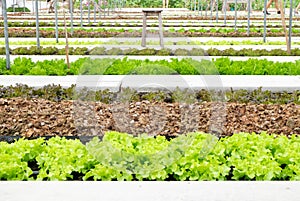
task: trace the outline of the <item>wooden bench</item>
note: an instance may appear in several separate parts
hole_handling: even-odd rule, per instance
[[[146,31],[147,25],[147,17],[150,16],[158,16],[159,25],[159,29],[160,45],[163,49],[164,46],[163,41],[163,35],[162,18],[162,14],[161,16],[162,9],[144,9],[142,10],[143,14],[143,23],[142,40],[142,47],[145,47],[146,45],[146,41],[147,29]]]
[[[222,10],[224,13],[225,9],[226,9],[228,8],[230,3],[231,3],[235,4],[235,0],[228,0],[226,1],[227,5],[225,5],[225,0],[223,0],[223,5]],[[247,8],[246,6],[246,10],[248,10],[248,0],[237,0],[237,4],[246,4]],[[250,12],[252,12],[252,0],[250,0]]]

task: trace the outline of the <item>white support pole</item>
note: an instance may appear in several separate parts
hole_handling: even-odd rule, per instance
[[[99,12],[99,18],[101,18],[101,12],[102,0],[99,0],[99,6],[98,4]]]
[[[36,15],[36,35],[37,43],[37,47],[40,48],[39,32],[39,19],[38,4],[38,0],[35,0],[35,4],[36,12],[35,11]]]
[[[89,0],[88,3],[88,23],[90,23],[90,4],[91,0]]]
[[[96,6],[97,2],[94,0],[93,2],[94,8],[93,12],[94,10],[94,23],[96,23]]]
[[[25,0],[23,0],[23,12],[27,11],[24,9],[26,8],[25,4]]]
[[[234,30],[236,31],[237,17],[237,0],[235,0],[235,13],[234,26]]]
[[[60,42],[58,40],[58,8],[57,10],[58,5],[57,1],[59,0],[55,0],[55,4],[54,2],[55,8],[55,31],[56,43]]]
[[[69,0],[69,8],[71,9],[69,9],[71,21],[71,34],[72,36],[74,31],[73,28],[73,0]]]
[[[266,43],[266,12],[267,0],[264,0],[264,27],[263,38],[263,42]]]
[[[213,8],[213,1],[211,0],[210,3],[211,10],[210,15],[211,22],[212,22]]]
[[[250,14],[251,10],[250,5],[251,1],[250,3],[251,0],[248,0],[247,3],[248,16],[247,17],[247,36],[251,35],[250,34]]]
[[[4,29],[5,41],[6,57],[6,69],[10,70],[10,60],[9,45],[9,41],[8,26],[7,15],[6,8],[7,8],[6,4],[6,0],[2,0],[2,12],[4,20]]]
[[[223,8],[224,10],[223,9],[224,13],[224,25],[226,26],[227,21],[226,23],[227,13],[227,0],[225,0]]]
[[[83,27],[83,11],[82,0],[80,0],[80,26]]]
[[[289,33],[288,37],[289,35],[288,45],[288,49],[291,50],[291,43],[292,31],[292,27],[293,11],[293,0],[290,0],[290,4],[289,15]]]
[[[218,23],[218,0],[215,1],[216,11],[216,23]]]
[[[12,4],[13,10],[14,13],[15,11],[15,0],[13,0],[13,6]]]
[[[30,1],[32,2],[32,14],[34,14],[34,9],[35,11],[34,6],[34,0]]]

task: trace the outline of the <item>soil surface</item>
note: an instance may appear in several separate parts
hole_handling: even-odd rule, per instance
[[[226,103],[209,102],[190,104],[152,102],[146,101],[129,103],[107,104],[96,102],[69,101],[53,102],[42,99],[34,99],[28,100],[21,98],[15,98],[11,99],[0,99],[0,135],[32,137],[41,136],[80,136],[103,135],[105,131],[112,130],[136,134],[145,132],[151,135],[160,135],[175,136],[184,133],[195,131],[199,131],[216,134],[220,136],[229,135],[240,132],[253,132],[260,133],[264,131],[271,133],[288,135],[293,134],[300,134],[300,105],[292,104],[281,105],[273,104],[268,105],[262,104]]]

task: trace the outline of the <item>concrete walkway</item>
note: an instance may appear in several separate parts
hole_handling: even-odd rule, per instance
[[[241,76],[233,75],[207,75],[205,76],[185,75],[122,75],[88,76],[84,75],[78,76],[14,76],[2,75],[0,78],[0,85],[7,86],[19,84],[25,84],[34,87],[41,87],[53,84],[60,85],[63,87],[69,87],[76,83],[77,88],[86,87],[93,89],[108,89],[112,91],[119,91],[123,88],[129,87],[141,92],[145,91],[162,90],[173,90],[177,87],[184,89],[188,89],[197,90],[201,89],[216,90],[228,90],[232,89],[235,90],[239,89],[254,90],[260,87],[264,90],[279,91],[286,91],[291,92],[295,90],[300,90],[300,76],[269,76],[239,75]]]
[[[154,201],[164,201],[168,200],[173,201],[232,201],[300,201],[300,182],[278,182],[274,181],[268,182],[262,182],[258,181],[250,182],[240,181],[236,182],[228,181],[224,182],[220,181],[190,182],[161,182],[159,181],[151,182],[78,182],[74,181],[64,182],[0,182],[0,188],[1,200],[6,201],[54,201],[58,200],[69,201]]]

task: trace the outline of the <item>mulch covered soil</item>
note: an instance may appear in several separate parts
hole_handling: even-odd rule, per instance
[[[42,99],[36,99],[28,100],[21,98],[15,98],[13,99],[0,99],[0,135],[11,136],[22,136],[26,137],[47,136],[59,135],[60,136],[80,136],[103,135],[105,131],[112,130],[136,134],[145,132],[151,135],[166,135],[173,136],[191,131],[200,131],[224,135],[229,135],[240,132],[254,132],[259,133],[265,131],[269,133],[282,134],[288,135],[293,134],[300,134],[300,105],[292,104],[280,105],[276,105],[233,103],[216,103],[208,102],[189,105],[176,103],[164,103],[144,101],[127,104],[109,104],[90,102],[69,101],[53,102]]]

